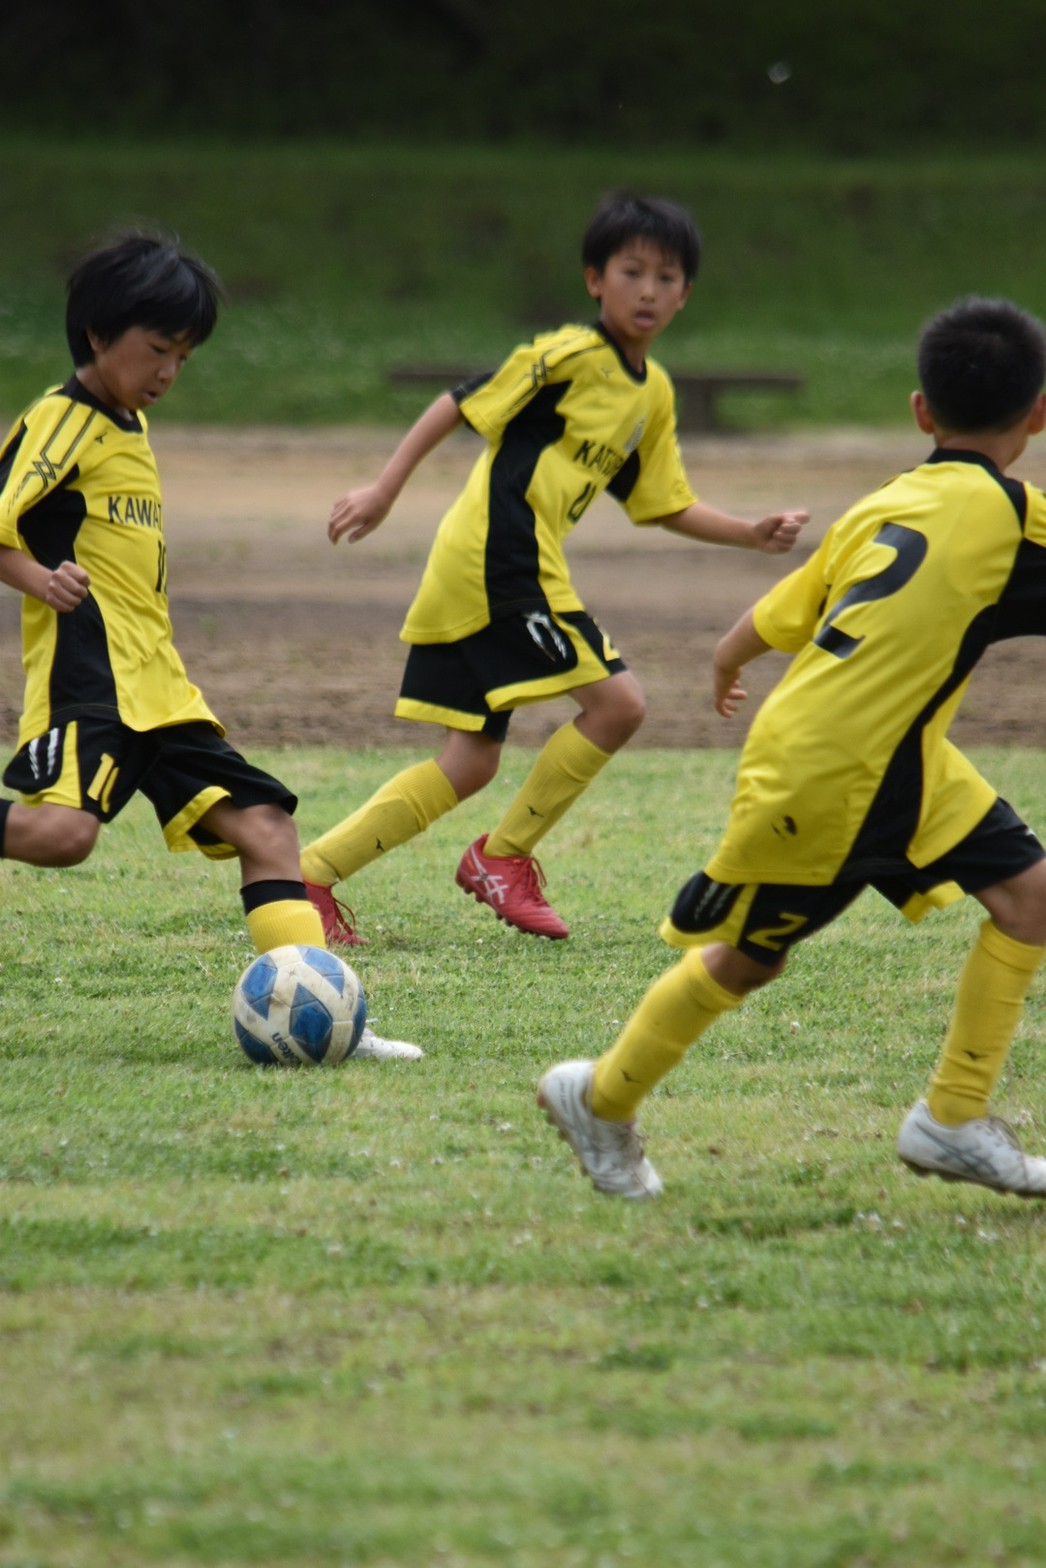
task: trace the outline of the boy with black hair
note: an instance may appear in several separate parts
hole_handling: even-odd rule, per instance
[[[327,528],[331,540],[361,541],[383,521],[414,468],[464,419],[487,443],[460,496],[443,518],[401,636],[410,646],[396,715],[444,726],[447,738],[437,757],[399,772],[366,803],[303,852],[302,870],[330,942],[360,942],[351,912],[333,898],[332,886],[420,832],[494,779],[514,708],[569,694],[581,712],[552,735],[498,826],[465,850],[455,881],[512,926],[549,939],[565,938],[568,927],[546,901],[534,848],[643,722],[644,700],[640,684],[582,603],[571,582],[564,551],[566,536],[599,493],[610,491],[637,525],[658,525],[686,537],[775,553],[791,550],[806,513],[780,511],[751,524],[696,501],[684,472],[677,443],[672,386],[663,369],[647,357],[651,344],[685,304],[698,268],[701,244],[689,213],[666,201],[619,195],[602,204],[583,237],[582,259],[587,290],[600,306],[594,326],[565,326],[516,349],[497,371],[440,395],[410,430],[376,481],[337,500]]]
[[[2,776],[21,800],[0,799],[0,856],[40,867],[75,866],[90,855],[100,831],[139,790],[153,804],[170,850],[198,849],[211,858],[239,857],[247,928],[259,954],[285,944],[324,945],[322,926],[301,881],[294,797],[281,782],[250,764],[231,747],[174,649],[166,586],[166,559],[160,486],[144,413],[171,389],[195,348],[207,340],[216,322],[221,286],[211,269],[164,237],[131,232],[87,257],[69,278],[65,328],[75,372],[63,386],[49,390],[21,415],[0,450],[0,580],[24,594],[22,624],[26,686],[17,753]],[[419,1048],[381,1040],[369,1030],[356,1055],[418,1057]]]
[[[1046,949],[1046,859],[1039,839],[945,736],[977,661],[994,640],[1046,632],[1046,495],[1005,473],[1046,421],[1046,341],[1041,324],[1006,301],[969,298],[933,318],[921,336],[912,408],[918,428],[935,441],[929,460],[863,499],[830,528],[816,554],[756,603],[719,642],[714,661],[715,706],[728,719],[743,699],[743,664],[772,648],[795,657],[757,715],[743,748],[727,831],[711,861],[683,887],[660,932],[687,955],[651,986],[610,1050],[597,1061],[562,1062],[542,1077],[537,1098],[598,1189],[631,1199],[656,1195],[662,1183],[643,1150],[633,1119],[642,1100],[718,1017],[783,971],[790,947],[835,918],[869,885],[913,920],[968,893],[989,913],[963,971],[944,1048],[928,1089],[901,1125],[897,1152],[914,1171],[1025,1196],[1046,1196],[1046,1158],[1023,1155],[1011,1129],[987,1112],[1031,984]]]

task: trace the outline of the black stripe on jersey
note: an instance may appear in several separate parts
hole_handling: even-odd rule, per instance
[[[106,628],[97,602],[90,594],[74,610],[55,614],[56,640],[49,680],[49,702],[52,717],[70,707],[98,706],[117,709],[117,692],[110,662]],[[75,464],[57,487],[21,517],[18,529],[34,559],[54,571],[63,561],[76,561],[76,541],[87,510],[84,496],[71,486],[80,473]]]
[[[79,476],[79,467],[75,464],[55,487],[21,516],[18,526],[19,532],[34,559],[53,571],[65,560],[75,560],[75,542],[87,510],[85,498],[79,491],[71,487]]]
[[[96,600],[89,595],[73,611],[56,615],[56,641],[49,682],[49,697],[52,720],[66,709],[95,707],[118,710],[117,690],[110,661],[105,626]]]
[[[640,474],[640,462],[638,449],[631,452],[625,462],[608,484],[607,491],[624,505],[634,488]]]
[[[508,606],[547,606],[539,575],[539,558],[535,515],[525,496],[543,452],[561,440],[567,420],[557,411],[559,402],[572,386],[569,380],[542,387],[506,426],[500,446],[492,461],[489,480],[488,527],[484,567],[486,591],[491,613]]]
[[[492,372],[484,371],[475,374],[456,386],[450,389],[450,394],[459,405],[469,396],[490,380]]]
[[[995,622],[990,641],[995,642],[1026,635],[1046,636],[1046,548],[1025,538],[1018,547],[1012,572],[996,608]]]
[[[1018,546],[1010,576],[996,606],[994,623],[989,640],[995,642],[1026,635],[1046,636],[1046,548],[1024,537]],[[999,484],[1011,501],[1023,530],[1027,522],[1028,494],[1023,482],[1003,474],[986,462],[986,470]]]
[[[878,865],[895,866],[895,855],[903,856],[916,831],[923,800],[923,770],[922,733],[928,723],[970,674],[993,638],[996,605],[983,609],[968,626],[951,672],[911,724],[894,753],[867,814],[857,834],[840,877],[871,876]]]
[[[5,486],[12,467],[21,445],[26,435],[26,426],[22,422],[0,455],[0,491]]]

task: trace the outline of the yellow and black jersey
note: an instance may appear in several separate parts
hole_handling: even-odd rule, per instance
[[[755,629],[769,645],[796,657],[754,720],[740,759],[737,788],[725,837],[705,871],[717,881],[825,885],[839,878],[867,878],[902,855],[921,868],[953,848],[983,818],[996,799],[995,791],[945,736],[977,661],[991,642],[1020,635],[1046,633],[1046,497],[1036,488],[1003,476],[989,460],[975,453],[939,449],[924,463],[864,499],[832,526],[812,558],[769,591],[754,609]]]
[[[678,450],[672,385],[665,371],[652,360],[637,374],[601,328],[571,325],[517,348],[494,374],[455,390],[462,416],[487,442],[460,496],[442,520],[417,594],[400,635],[408,643],[453,642],[482,629],[500,614],[519,611],[574,612],[584,608],[572,584],[564,554],[564,540],[594,499],[607,490],[623,504],[633,523],[642,524],[685,509],[694,500]]]
[[[94,399],[74,376],[63,388],[51,390],[27,409],[10,431],[0,454],[0,545],[21,549],[51,570],[71,559],[90,573],[90,593],[74,611],[59,614],[31,596],[24,596],[22,617],[23,660],[27,685],[18,743],[44,733],[66,711],[87,708],[115,712],[123,723],[137,732],[199,719],[218,725],[175,651],[168,605],[161,492],[144,416],[122,417]]]

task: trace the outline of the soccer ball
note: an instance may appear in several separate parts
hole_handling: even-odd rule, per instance
[[[251,1062],[263,1065],[336,1064],[354,1054],[366,1023],[366,1001],[360,981],[354,971],[338,957],[326,950],[306,945],[286,945],[257,957],[244,971],[234,989],[232,1001],[233,1027],[239,1043]]]

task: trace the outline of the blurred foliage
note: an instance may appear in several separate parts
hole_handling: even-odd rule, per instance
[[[229,290],[223,320],[161,416],[183,420],[398,423],[420,411],[432,391],[390,387],[386,371],[403,362],[491,366],[533,332],[595,314],[580,276],[579,237],[601,194],[621,183],[669,195],[693,209],[706,250],[693,298],[655,350],[669,369],[766,368],[799,371],[807,382],[799,398],[738,396],[726,409],[733,421],[758,425],[891,422],[904,419],[916,335],[925,317],[963,292],[1003,294],[1046,316],[1046,174],[1033,154],[911,159],[829,159],[785,152],[759,158],[743,153],[564,148],[552,159],[543,148],[450,144],[358,146],[332,141],[58,140],[0,139],[8,244],[0,250],[0,412],[9,415],[68,370],[62,323],[64,278],[78,251],[120,224],[137,221],[171,228],[218,268]]]
[[[135,6],[123,0],[107,9],[104,27],[93,9],[71,0],[48,0],[47,8],[10,4],[0,9],[0,125],[10,130],[40,123],[43,101],[50,132],[219,135],[240,137],[333,136],[354,140],[415,139],[513,140],[622,147],[793,147],[845,155],[912,150],[913,145],[983,150],[1032,142],[1046,131],[1046,95],[1042,93],[1040,0],[1015,0],[988,18],[980,0],[956,0],[943,12],[857,0],[828,7],[820,0],[754,0],[728,7],[709,0],[668,0],[639,12],[630,0],[604,0],[598,9],[534,0],[522,7],[483,6],[479,0],[388,0],[381,6],[313,0],[171,0],[163,5]]]

